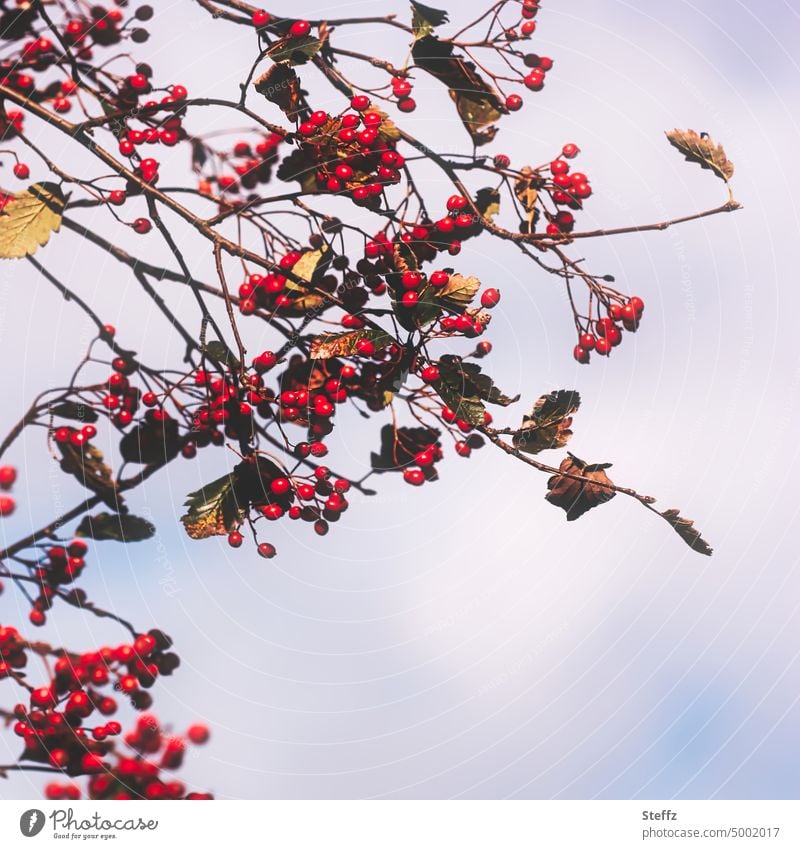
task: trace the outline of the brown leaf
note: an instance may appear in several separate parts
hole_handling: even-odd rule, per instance
[[[668,141],[685,156],[687,160],[698,164],[705,169],[711,170],[726,183],[732,178],[734,171],[733,163],[729,161],[721,144],[715,145],[712,139],[706,134],[699,134],[692,129],[684,130],[675,129],[666,133]]]
[[[327,359],[333,357],[350,356],[356,353],[358,342],[365,340],[373,342],[376,351],[386,347],[394,340],[389,334],[376,328],[366,328],[360,330],[337,333],[330,333],[315,337],[311,344],[310,355],[312,359]]]
[[[267,51],[267,55],[275,62],[286,62],[292,65],[303,64],[313,57],[323,46],[328,37],[327,31],[320,27],[319,38],[311,34],[304,36],[296,36],[288,35],[272,44]]]
[[[254,88],[270,102],[278,106],[290,119],[294,120],[301,109],[300,96],[301,92],[299,79],[293,67],[282,63],[275,63],[269,69],[254,82]]]
[[[576,412],[580,405],[580,395],[576,391],[558,390],[539,397],[530,413],[524,416],[522,425],[512,440],[515,447],[527,453],[536,454],[543,450],[564,447],[572,435],[572,414]]]
[[[550,503],[565,509],[567,521],[574,521],[591,509],[612,499],[616,493],[609,487],[614,485],[604,472],[611,464],[597,464],[589,465],[570,453],[559,466],[561,474],[552,476],[547,483],[548,493],[545,497]],[[580,480],[567,475],[580,476]]]
[[[544,184],[543,179],[528,166],[524,166],[520,171],[521,176],[515,181],[514,191],[517,198],[527,215],[528,232],[533,232],[539,212],[536,206],[539,190]]]
[[[470,304],[480,288],[480,280],[473,276],[465,277],[459,274],[451,274],[446,284],[441,287],[436,287],[432,290],[437,299],[452,307],[463,308]]]
[[[65,205],[65,197],[59,186],[53,183],[38,183],[30,186],[28,190],[17,193],[12,200],[6,203],[0,214],[0,258],[19,258],[34,254],[38,249],[49,241],[51,234],[59,230]]]
[[[694,550],[704,555],[711,556],[714,551],[702,537],[700,533],[694,526],[693,520],[682,517],[677,509],[669,509],[659,514],[669,522],[682,539]]]
[[[118,510],[123,501],[109,466],[105,464],[102,452],[93,445],[86,443],[81,446],[75,446],[70,441],[63,443],[59,442],[55,444],[62,456],[60,465],[63,471],[74,476],[79,483],[96,493],[111,509]]]

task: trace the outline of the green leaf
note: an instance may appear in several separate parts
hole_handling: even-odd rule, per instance
[[[460,357],[453,355],[444,355],[438,362],[440,377],[433,385],[445,404],[459,416],[474,425],[485,425],[485,408],[483,402],[487,402],[505,406],[515,402],[520,396],[512,398],[502,393],[488,375],[483,374],[479,365],[474,363],[465,363]]]
[[[233,371],[239,369],[240,363],[238,359],[232,352],[224,342],[217,340],[210,340],[205,347],[205,352],[211,359]]]
[[[682,517],[677,509],[669,509],[659,514],[675,529],[679,535],[687,544],[691,548],[699,553],[709,556],[713,554],[713,549],[709,545],[702,537],[700,533],[694,526],[693,520]]]
[[[113,540],[123,542],[133,542],[145,540],[154,536],[155,528],[153,524],[142,518],[129,514],[113,514],[102,512],[92,516],[85,516],[75,532],[75,536],[92,538],[97,541]]]
[[[54,416],[86,423],[92,423],[98,420],[98,414],[91,406],[85,403],[67,400],[49,407],[50,414]]]
[[[572,435],[572,414],[576,412],[580,405],[580,395],[576,391],[558,390],[540,397],[529,414],[525,415],[520,429],[513,437],[513,443],[515,447],[527,453],[536,454],[543,450],[564,447]]]
[[[0,213],[0,258],[19,258],[34,254],[38,248],[46,244],[49,240],[51,233],[59,230],[65,205],[65,196],[57,184],[45,182],[31,185],[28,190],[16,194],[12,200],[8,201]]]
[[[380,329],[374,328],[367,328],[359,330],[339,333],[326,333],[315,338],[311,343],[310,354],[311,359],[327,359],[333,357],[343,357],[350,356],[356,353],[358,343],[362,340],[367,340],[372,342],[377,350],[384,348],[395,341],[391,335]]]
[[[418,2],[411,0],[412,16],[412,28],[416,39],[421,38],[432,33],[435,27],[439,26],[449,21],[449,14],[445,11],[430,7]]]
[[[285,62],[291,65],[303,64],[317,54],[322,47],[325,39],[310,34],[305,36],[287,36],[274,43],[267,51],[267,55],[275,62]]]
[[[235,491],[235,477],[231,474],[227,474],[211,483],[188,495],[184,504],[188,509],[181,519],[187,533],[193,539],[201,539],[216,535],[226,535],[237,527],[246,515],[246,507],[239,504]]]
[[[475,196],[475,204],[483,217],[492,222],[495,216],[500,212],[500,194],[499,190],[489,187],[479,189]]]
[[[416,65],[435,77],[447,86],[462,121],[477,147],[493,140],[498,128],[489,125],[498,120],[507,110],[498,93],[477,72],[474,64],[453,52],[453,45],[430,34],[416,40],[412,48],[412,54]]]
[[[729,161],[721,144],[716,145],[707,134],[699,134],[692,129],[684,130],[675,129],[666,133],[667,141],[683,154],[687,160],[698,164],[705,169],[711,170],[726,183],[732,178],[734,171],[733,163]]]
[[[146,464],[165,464],[176,457],[180,449],[180,440],[178,422],[172,418],[167,418],[162,421],[154,421],[146,420],[124,434],[121,439],[119,448],[122,458],[127,462]]]

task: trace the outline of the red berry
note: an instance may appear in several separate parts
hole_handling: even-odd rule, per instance
[[[262,543],[258,545],[258,552],[260,556],[266,559],[272,559],[276,554],[276,549],[272,544],[268,543]]]
[[[558,159],[551,162],[550,166],[550,170],[553,175],[567,174],[569,170],[569,165],[565,160]]]
[[[237,548],[241,546],[243,542],[243,538],[241,534],[237,531],[232,531],[228,536],[228,542],[229,546],[233,548]]]
[[[7,495],[0,495],[0,517],[5,517],[11,515],[14,511],[16,507],[16,503],[12,497]]]
[[[414,486],[419,486],[423,484],[425,480],[424,474],[420,469],[410,468],[406,468],[403,473],[404,480],[408,483]]]
[[[522,97],[516,94],[511,94],[506,100],[506,106],[508,110],[513,112],[520,110],[523,104],[523,100]]]
[[[579,339],[579,345],[588,351],[594,350],[596,342],[596,338],[593,334],[589,333],[582,333]]]
[[[356,347],[357,352],[362,356],[372,356],[375,352],[375,345],[368,339],[362,339],[357,342]]]
[[[419,299],[419,295],[416,291],[410,290],[404,293],[402,297],[402,302],[405,307],[409,308],[414,307],[417,303]]]
[[[444,271],[434,271],[430,276],[430,282],[432,286],[436,287],[440,287],[446,285],[449,281],[449,274]]]
[[[640,315],[643,311],[645,306],[643,300],[637,296],[632,296],[629,302],[637,314]]]
[[[210,731],[207,725],[201,724],[193,724],[188,728],[186,736],[193,744],[200,745],[206,743],[210,737]]]
[[[440,379],[440,373],[438,367],[434,365],[428,365],[421,371],[421,379],[427,383],[432,383]]]
[[[481,300],[481,305],[485,308],[490,309],[495,307],[500,302],[501,296],[499,291],[494,288],[489,288],[482,293]]]
[[[579,150],[578,146],[573,143],[568,143],[563,146],[562,151],[563,156],[568,159],[572,159],[576,157],[580,151]]]
[[[606,356],[610,353],[611,347],[611,343],[605,338],[599,338],[596,342],[595,349],[597,353],[601,355]]]
[[[291,24],[289,32],[292,37],[302,37],[306,36],[310,33],[311,27],[310,23],[306,20],[298,20]]]
[[[255,10],[252,15],[252,22],[255,27],[262,27],[270,23],[271,18],[270,14],[264,10]]]
[[[17,475],[16,469],[11,466],[0,466],[0,488],[6,490],[10,489],[16,481]]]
[[[30,171],[28,165],[24,163],[19,162],[14,166],[13,171],[14,175],[19,179],[26,179],[30,176]]]
[[[399,110],[404,113],[410,113],[415,111],[417,105],[415,99],[408,97],[399,100],[397,105]]]
[[[355,95],[351,100],[351,106],[354,110],[359,111],[363,111],[369,108],[371,102],[369,97],[365,95]]]
[[[580,345],[576,345],[573,352],[574,359],[578,362],[584,364],[588,363],[590,359],[590,355],[588,350]]]
[[[127,197],[126,191],[122,190],[112,190],[109,195],[109,202],[113,205],[118,206],[124,204]]]
[[[455,445],[455,450],[458,455],[464,457],[469,457],[472,451],[471,447],[467,442],[463,441],[458,441]]]
[[[149,219],[142,217],[136,219],[133,223],[133,228],[136,233],[141,234],[146,234],[151,231],[152,225]]]

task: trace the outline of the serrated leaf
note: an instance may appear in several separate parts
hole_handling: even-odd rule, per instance
[[[507,110],[497,92],[477,72],[474,64],[453,52],[453,45],[429,34],[416,40],[412,48],[413,57],[416,64],[448,87],[451,99],[455,102],[458,113],[476,147],[490,142],[496,134],[497,128],[489,125],[498,120]]]
[[[459,274],[451,274],[448,281],[444,286],[431,288],[433,293],[438,301],[443,302],[447,305],[456,308],[465,308],[472,302],[480,287],[480,280],[473,276],[465,277]]]
[[[678,534],[687,544],[691,548],[699,553],[709,556],[713,554],[713,549],[709,545],[702,537],[700,533],[694,526],[693,520],[682,517],[677,509],[670,509],[660,513],[660,514],[675,530]]]
[[[536,454],[543,450],[564,447],[572,435],[572,414],[576,412],[580,405],[580,395],[576,391],[558,390],[540,397],[529,414],[525,415],[520,429],[513,437],[512,441],[515,447],[527,453]]]
[[[485,409],[483,401],[505,406],[515,402],[519,396],[512,398],[502,393],[489,376],[482,373],[480,366],[474,363],[465,363],[461,358],[454,355],[444,355],[438,362],[440,377],[433,385],[445,404],[461,418],[476,426],[485,424]]]
[[[327,255],[330,251],[326,246],[321,249],[306,251],[292,268],[294,274],[311,285],[316,285],[317,280],[321,277],[328,264]],[[296,315],[304,312],[317,310],[327,301],[324,296],[312,291],[307,290],[303,285],[287,279],[285,286],[286,290],[294,295],[291,306],[282,308],[282,315]]]
[[[123,501],[109,466],[105,464],[102,452],[93,445],[86,443],[77,447],[68,441],[55,443],[62,457],[60,464],[63,471],[74,476],[78,482],[98,495],[112,509],[118,509]]]
[[[707,134],[699,134],[692,129],[686,130],[675,129],[666,133],[667,141],[683,154],[687,160],[698,164],[705,169],[711,170],[721,179],[727,183],[732,178],[734,171],[733,163],[729,161],[721,144],[716,145]]]
[[[68,400],[49,406],[49,413],[54,416],[86,423],[92,423],[98,421],[98,414],[91,406],[85,403],[77,402]]]
[[[438,429],[423,427],[408,427],[404,426],[396,428],[390,424],[382,426],[381,433],[381,446],[379,452],[372,452],[370,456],[371,466],[375,472],[399,471],[415,462],[415,457],[418,453],[438,444],[441,433]]]
[[[561,474],[552,476],[547,483],[548,492],[545,497],[547,501],[565,510],[567,521],[574,521],[589,510],[610,500],[616,495],[612,482],[605,473],[605,469],[611,467],[608,463],[596,464],[588,464],[571,454],[559,466]],[[568,475],[580,476],[580,480]]]
[[[246,515],[246,505],[238,502],[234,487],[235,481],[233,474],[227,474],[196,491],[188,495],[184,504],[188,509],[181,519],[187,533],[191,539],[202,539],[217,535],[226,535],[237,527]]]
[[[475,196],[475,205],[483,217],[492,222],[495,216],[500,212],[500,193],[496,188],[487,187],[479,190]]]
[[[432,33],[435,27],[442,25],[449,21],[449,16],[446,11],[433,8],[411,0],[412,16],[412,28],[416,39],[421,38]]]
[[[322,47],[326,38],[309,34],[305,36],[287,36],[274,43],[267,51],[267,55],[275,62],[285,62],[291,65],[303,64],[317,54]]]
[[[391,342],[395,341],[391,335],[382,330],[375,328],[366,328],[342,333],[326,333],[315,338],[311,343],[310,356],[314,359],[327,359],[333,357],[343,357],[350,356],[356,353],[358,343],[362,340],[367,340],[372,342],[377,350],[387,347]]]
[[[87,537],[99,541],[113,540],[123,542],[133,542],[145,540],[155,536],[155,526],[145,519],[129,514],[112,514],[103,512],[92,516],[85,516],[74,533],[78,537]]]
[[[59,230],[65,205],[65,197],[59,186],[53,183],[37,183],[30,186],[28,190],[16,194],[14,198],[7,203],[0,213],[0,258],[19,258],[34,254],[39,247],[47,244],[52,233]]]

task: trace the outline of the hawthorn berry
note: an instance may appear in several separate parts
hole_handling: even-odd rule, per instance
[[[567,159],[572,159],[576,157],[579,153],[579,149],[577,145],[573,143],[566,143],[562,148],[562,155]]]
[[[252,15],[252,22],[254,26],[258,28],[263,27],[269,24],[271,20],[271,15],[264,10],[255,10]]]
[[[420,376],[425,383],[433,383],[440,379],[440,372],[437,366],[433,365],[427,365],[422,371]]]
[[[149,233],[152,228],[152,225],[149,219],[143,217],[139,217],[134,221],[132,226],[135,232],[139,234],[145,234]]]
[[[258,552],[260,556],[266,559],[270,559],[274,557],[277,553],[275,548],[272,544],[268,543],[260,543],[258,546]]]
[[[229,546],[233,548],[237,548],[241,546],[243,542],[242,534],[237,531],[232,531],[228,536],[228,542]]]
[[[19,179],[27,179],[30,175],[30,170],[27,164],[19,162],[14,165],[13,170],[14,175]]]
[[[584,347],[580,345],[575,345],[573,352],[574,359],[578,362],[582,364],[587,364],[590,360],[590,355],[589,351]]]
[[[16,508],[16,504],[13,498],[7,495],[0,495],[0,517],[6,517],[12,514]]]
[[[513,112],[517,111],[522,108],[523,104],[523,100],[521,96],[516,94],[513,94],[508,96],[505,103],[506,107],[509,111]]]
[[[294,37],[303,37],[309,35],[311,28],[311,24],[306,20],[297,20],[292,23],[289,30],[290,35]]]
[[[0,466],[0,489],[9,490],[15,482],[17,478],[17,473],[15,468],[6,464],[5,466]]]
[[[496,307],[501,298],[500,292],[494,288],[489,288],[484,291],[481,296],[481,304],[484,308],[489,309]]]

